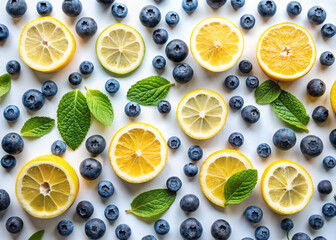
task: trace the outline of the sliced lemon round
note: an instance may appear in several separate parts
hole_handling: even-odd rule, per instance
[[[45,155],[36,158],[26,164],[19,173],[16,182],[16,195],[19,202],[24,209],[31,215],[38,218],[52,218],[58,216],[67,210],[74,202],[77,196],[79,188],[79,179],[74,169],[63,159],[57,156],[51,155]]]
[[[145,123],[132,123],[120,129],[114,136],[110,144],[109,155],[111,165],[114,171],[119,177],[128,182],[135,183],[139,183],[146,182],[156,177],[162,171],[166,164],[168,152],[166,141],[157,128]]]
[[[30,67],[35,70],[43,72],[53,72],[59,70],[67,65],[71,61],[76,49],[76,43],[72,34],[64,24],[52,17],[42,17],[29,22],[23,29],[20,37],[19,46],[19,52],[23,61]]]
[[[230,177],[236,173],[244,170],[253,168],[252,164],[248,158],[241,153],[235,150],[225,149],[224,150],[220,150],[210,155],[204,162],[201,167],[199,176],[199,180],[201,188],[203,192],[208,199],[215,204],[219,206],[224,207],[225,198],[224,197],[224,188],[227,181]]]
[[[313,194],[313,182],[308,172],[300,165],[294,162],[286,160],[281,160],[273,163],[267,167],[262,176],[261,183],[261,192],[264,199],[268,206],[275,212],[281,214],[293,214],[299,212],[307,206]]]
[[[330,96],[331,105],[334,112],[336,115],[336,81],[335,81],[331,89]]]
[[[258,62],[263,71],[270,77],[277,80],[288,81],[293,81],[303,76],[309,72],[315,63],[316,57],[316,48],[312,37],[306,29],[293,23],[285,22],[272,26],[265,31],[260,38],[257,47],[256,53]]]
[[[131,27],[127,25],[117,23],[119,24],[114,24],[105,29],[99,36],[96,43],[96,53],[99,60],[103,67],[112,72],[118,74],[126,74],[134,70],[140,66],[144,57],[145,53],[145,44],[142,37],[138,31]]]
[[[222,72],[234,66],[242,55],[244,47],[244,39],[243,35],[237,26],[227,19],[220,17],[211,17],[200,22],[194,29],[191,35],[190,44],[191,51],[194,57],[199,64],[210,71],[215,72]]]
[[[216,135],[224,126],[226,122],[228,111],[226,103],[224,99],[217,93],[213,91],[205,89],[199,89],[189,93],[185,96],[182,99],[178,105],[177,110],[177,119],[182,130],[189,136],[196,139],[207,139],[212,137]]]

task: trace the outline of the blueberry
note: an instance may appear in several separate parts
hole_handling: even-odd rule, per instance
[[[121,240],[125,240],[129,239],[132,233],[131,228],[126,224],[121,224],[117,226],[115,230],[116,237]]]
[[[193,163],[188,163],[185,165],[184,166],[183,170],[185,175],[189,177],[193,177],[197,175],[198,171],[198,169],[197,165],[196,165]]]
[[[232,110],[238,110],[242,108],[244,104],[244,101],[242,97],[240,96],[234,96],[232,97],[231,97],[229,101],[229,105]]]
[[[239,85],[239,80],[237,76],[233,75],[229,75],[225,78],[224,83],[224,87],[229,90],[233,90],[237,88]]]
[[[154,57],[152,61],[152,64],[155,69],[159,70],[163,70],[165,68],[166,64],[166,60],[163,56],[159,55],[155,57]]]
[[[112,221],[114,221],[118,219],[119,215],[119,210],[117,206],[110,204],[112,205],[109,205],[105,208],[104,213],[105,216],[107,220]]]
[[[201,224],[197,219],[193,218],[188,218],[181,223],[179,230],[181,235],[184,239],[191,240],[196,240],[201,238],[203,232],[203,228]]]
[[[9,154],[14,154],[12,155],[18,154],[22,152],[24,148],[24,142],[22,138],[19,134],[15,133],[9,133],[5,135],[2,140],[2,146],[3,150]]]
[[[184,60],[185,60],[188,55],[189,51],[189,49],[186,43],[183,41],[179,39],[174,39],[168,43],[165,49],[165,52],[169,60],[173,61],[174,62],[180,62]]]
[[[257,152],[260,157],[265,158],[269,157],[271,153],[271,149],[269,145],[267,143],[264,143],[260,144],[257,148]]]
[[[21,70],[21,66],[19,62],[15,60],[11,60],[7,62],[6,67],[6,71],[11,75],[15,75],[19,74],[20,70]]]
[[[248,60],[242,60],[241,62],[240,60],[239,67],[240,72],[246,74],[251,72],[253,67],[251,62]]]
[[[294,234],[292,238],[292,240],[311,240],[311,238],[305,233],[300,232],[295,234]]]
[[[253,240],[253,239],[249,237],[245,237],[241,240]]]
[[[310,96],[315,97],[319,97],[323,95],[326,89],[326,85],[325,84],[322,80],[318,79],[312,79],[307,85],[307,91]]]
[[[312,6],[314,7],[310,8],[307,14],[308,19],[311,24],[317,25],[321,24],[325,21],[327,14],[325,10],[322,7],[318,6]]]
[[[25,0],[8,0],[6,6],[6,10],[9,15],[14,18],[18,18],[23,16],[27,10],[27,4]]]
[[[325,66],[330,66],[334,63],[335,59],[335,58],[333,53],[329,51],[327,51],[323,52],[320,56],[320,63]]]
[[[67,148],[67,147],[65,142],[61,140],[56,140],[56,142],[55,140],[51,146],[51,151],[54,155],[59,156],[65,153],[65,152]]]
[[[322,212],[325,217],[330,217],[328,218],[335,217],[336,215],[336,205],[335,205],[332,203],[328,203],[324,204],[322,208]]]
[[[265,240],[269,239],[270,235],[270,232],[268,228],[264,226],[259,226],[255,231],[255,236],[256,240]]]
[[[135,102],[128,102],[125,106],[124,110],[126,115],[129,117],[130,117],[134,118],[139,116],[141,112],[141,108],[139,104]]]
[[[209,6],[214,9],[217,9],[221,7],[225,4],[227,0],[208,0],[206,1]]]
[[[10,105],[5,108],[3,113],[4,117],[7,121],[12,122],[16,121],[19,117],[20,115],[20,111],[18,107],[14,105]]]
[[[329,112],[327,108],[326,110],[326,108],[322,106],[319,106],[315,108],[313,112],[312,116],[314,120],[315,121],[321,123],[326,121],[329,115]]]
[[[0,189],[0,211],[2,211],[8,208],[10,204],[11,200],[10,202],[10,197],[6,190],[2,189]]]
[[[76,31],[79,36],[84,39],[92,37],[97,31],[98,27],[96,22],[93,18],[89,17],[83,17],[77,21],[76,26]],[[85,61],[81,64],[81,67],[83,63],[87,63],[91,65],[86,65],[87,68],[82,71],[82,68],[79,69],[81,69],[81,73],[87,75],[85,74],[90,74],[93,70],[93,66],[91,62]]]
[[[175,67],[173,71],[173,77],[175,80],[176,81],[183,84],[189,82],[193,77],[194,72],[192,68],[189,64],[185,63],[181,63],[176,66]]]
[[[88,201],[82,201],[78,203],[76,208],[76,212],[80,218],[87,219],[91,217],[94,211],[94,206]]]
[[[231,0],[231,4],[234,9],[236,10],[242,8],[245,4],[245,0]]]
[[[97,187],[98,191],[98,193],[99,195],[104,198],[107,198],[113,195],[114,193],[114,188],[113,184],[110,181],[104,180],[100,182],[99,183]]]
[[[16,158],[14,156],[10,155],[6,155],[1,158],[1,163],[2,167],[9,171],[10,170],[14,168],[16,164]]]
[[[74,228],[73,222],[69,220],[62,220],[58,223],[57,228],[57,229],[60,235],[63,236],[68,236],[73,232]]]
[[[323,144],[320,138],[316,136],[312,135],[308,135],[302,139],[300,145],[300,149],[303,154],[308,157],[316,157],[320,155],[322,153],[323,149]]]
[[[126,5],[122,3],[114,3],[112,6],[111,10],[112,14],[114,17],[122,19],[126,17],[128,13],[128,9]]]
[[[95,159],[91,158],[86,158],[88,159],[83,160],[80,165],[80,172],[83,177],[88,180],[93,180],[99,177],[102,171],[102,166],[100,162]]]
[[[191,160],[196,161],[200,160],[201,159],[203,155],[203,151],[201,147],[197,145],[191,145],[193,146],[189,147],[188,152],[188,156]]]
[[[251,76],[247,77],[246,81],[246,85],[248,89],[252,90],[256,89],[259,85],[259,79],[255,76]]]
[[[26,109],[30,111],[36,111],[40,110],[43,106],[45,102],[45,98],[43,94],[39,90],[33,89],[29,89],[23,94],[22,98],[22,102]]]
[[[170,11],[166,14],[165,19],[166,23],[171,27],[172,27],[176,26],[179,22],[180,19],[178,13],[174,11]]]
[[[161,20],[161,14],[160,10],[156,7],[152,5],[148,5],[144,7],[143,7],[141,11],[140,10],[139,18],[142,25],[149,28],[153,28],[157,26]]]
[[[323,159],[323,164],[326,169],[331,169],[335,167],[336,165],[336,160],[335,158],[331,156],[328,156]]]
[[[182,197],[180,201],[180,207],[184,212],[189,213],[193,212],[197,210],[199,206],[199,200],[197,196],[193,194],[187,194]]]
[[[58,87],[56,83],[54,81],[48,80],[49,81],[45,81],[42,86],[41,89],[42,94],[46,97],[52,97],[56,95],[58,91]]]
[[[241,147],[243,145],[244,141],[244,137],[241,133],[237,132],[235,132],[231,134],[230,135],[228,139],[229,143],[234,147]]]
[[[330,23],[326,23],[328,24],[324,24],[321,29],[321,33],[324,38],[329,38],[333,37],[336,33],[336,26]]]
[[[87,139],[85,144],[87,151],[94,155],[96,155],[100,154],[104,151],[106,146],[106,142],[103,136],[99,135],[92,135]]]
[[[9,31],[7,27],[3,24],[0,24],[0,42],[1,42],[5,41],[8,37],[9,35]]]
[[[328,180],[323,180],[319,182],[317,188],[319,193],[324,194],[329,194],[331,193],[333,188],[332,189],[332,185],[330,181]]]
[[[296,143],[296,136],[293,130],[292,130],[288,128],[281,128],[274,133],[273,138],[273,144],[278,148],[282,150],[288,150],[292,148]]]
[[[311,228],[317,230],[322,228],[324,224],[324,220],[321,215],[315,214],[309,217],[309,224]]]
[[[120,85],[118,81],[115,79],[110,79],[106,81],[105,86],[105,90],[110,93],[115,93],[120,89]]]
[[[329,135],[329,140],[332,145],[336,148],[336,129],[334,129],[334,131],[333,129]]]
[[[245,107],[244,107],[241,113],[241,115],[244,121],[245,121],[252,124],[257,122],[260,118],[260,111],[255,106],[249,105]]]
[[[319,237],[316,237],[312,240],[327,240],[327,239],[321,236],[317,236]]]
[[[92,239],[99,239],[103,237],[106,231],[106,226],[104,222],[101,219],[97,218],[93,218],[86,222],[85,227],[85,233],[87,236],[88,237]]]
[[[70,17],[76,17],[81,13],[82,9],[82,4],[80,0],[64,0],[62,4],[62,9],[65,14]]]
[[[222,219],[217,219],[211,226],[211,235],[217,240],[225,240],[229,239],[230,236],[232,231],[231,228],[230,224],[226,221]]]
[[[257,206],[250,206],[248,207],[247,207],[244,213],[245,216],[247,220],[253,223],[257,223],[260,222],[263,216],[263,211]]]
[[[249,14],[244,14],[240,19],[240,24],[243,28],[249,30],[247,29],[252,29],[254,27],[255,23],[255,17],[253,15]]]
[[[82,78],[81,74],[77,72],[74,72],[69,75],[68,79],[70,83],[71,84],[75,86],[81,84],[82,80]]]
[[[168,32],[164,29],[158,29],[154,31],[152,36],[153,40],[156,44],[162,45],[166,43],[168,40]]]
[[[53,8],[52,4],[48,1],[39,1],[37,4],[36,8],[38,13],[39,14],[43,16],[47,15],[51,13]]]
[[[94,69],[94,66],[92,62],[88,61],[84,61],[80,64],[79,69],[81,73],[81,74],[86,75],[88,75],[92,73]]]
[[[259,2],[258,5],[257,9],[259,13],[262,17],[271,17],[275,15],[277,8],[277,7],[274,1],[270,0],[263,0]]]
[[[298,15],[302,12],[302,8],[301,4],[297,1],[292,1],[288,3],[286,9],[289,16],[293,17]]]
[[[179,138],[175,136],[171,137],[170,137],[167,142],[168,147],[172,149],[178,149],[180,147],[181,143],[181,142]]]
[[[157,220],[154,224],[154,229],[156,233],[160,235],[164,235],[168,233],[170,229],[170,225],[169,224],[166,220],[162,219]]]
[[[6,222],[6,228],[8,232],[14,234],[19,233],[22,229],[24,224],[21,218],[16,216],[15,216],[8,218],[8,220]]]
[[[166,182],[166,185],[169,190],[173,192],[177,192],[182,186],[182,182],[178,177],[174,176],[169,178],[168,178]]]
[[[287,232],[291,230],[292,228],[293,230],[294,225],[293,221],[291,219],[287,218],[283,219],[280,223],[280,225],[281,229]]]
[[[99,2],[105,4],[111,4],[115,1],[113,0],[96,0]]]
[[[189,13],[193,13],[196,9],[198,6],[198,0],[182,0],[182,8],[183,8],[185,12]]]
[[[168,114],[171,110],[171,105],[168,101],[164,100],[163,100],[159,102],[157,106],[158,111],[162,114]]]
[[[141,240],[157,240],[157,238],[152,235],[148,235],[144,236]]]

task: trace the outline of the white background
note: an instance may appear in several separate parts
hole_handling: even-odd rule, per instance
[[[320,180],[328,179],[335,183],[335,170],[326,171],[322,165],[322,159],[328,155],[335,155],[335,150],[328,141],[329,132],[335,127],[335,116],[330,106],[329,97],[330,88],[335,80],[336,64],[326,69],[317,61],[313,69],[304,77],[292,83],[280,83],[283,88],[295,94],[306,106],[309,116],[317,105],[325,105],[329,110],[330,116],[326,123],[319,125],[312,120],[308,125],[311,134],[319,135],[324,143],[324,151],[319,157],[309,160],[305,159],[299,149],[299,142],[307,133],[298,133],[296,146],[289,151],[278,151],[272,143],[273,132],[286,125],[276,117],[269,105],[257,106],[261,112],[261,119],[255,125],[248,125],[241,119],[240,112],[234,112],[230,109],[226,125],[220,133],[211,139],[203,141],[198,141],[188,138],[179,127],[175,115],[176,107],[179,101],[186,93],[199,88],[208,88],[219,92],[228,103],[231,96],[242,95],[246,105],[256,105],[253,93],[245,87],[245,77],[239,73],[236,66],[224,73],[211,73],[199,66],[190,53],[186,60],[195,70],[194,78],[187,84],[172,87],[166,99],[172,103],[172,112],[167,116],[161,115],[155,107],[142,107],[141,115],[135,120],[152,124],[160,129],[166,139],[173,135],[180,137],[183,145],[176,151],[169,150],[168,162],[162,173],[150,182],[142,184],[130,184],[123,181],[115,175],[109,163],[107,150],[97,158],[103,165],[103,172],[97,180],[90,182],[84,180],[80,175],[80,189],[78,197],[73,206],[63,215],[53,219],[40,220],[30,216],[21,208],[16,199],[14,187],[16,176],[23,165],[38,155],[51,154],[50,147],[54,140],[61,139],[56,127],[47,135],[38,139],[25,139],[25,149],[17,158],[17,166],[9,173],[0,167],[0,187],[6,189],[12,198],[9,209],[0,213],[0,239],[28,239],[31,234],[40,229],[45,229],[45,239],[64,239],[56,232],[56,225],[62,219],[71,219],[75,225],[74,232],[67,239],[86,239],[84,228],[85,221],[76,216],[75,207],[80,200],[90,200],[95,208],[93,216],[103,219],[108,227],[104,239],[116,239],[114,231],[117,224],[126,223],[133,229],[131,239],[136,240],[147,234],[154,234],[153,224],[143,222],[132,215],[124,213],[135,196],[144,191],[156,188],[163,188],[168,177],[176,175],[182,179],[183,187],[178,193],[176,201],[162,217],[170,222],[171,230],[167,235],[157,239],[180,239],[179,224],[188,217],[194,217],[200,220],[204,229],[202,240],[211,239],[210,227],[214,220],[221,218],[226,219],[232,225],[232,234],[230,239],[238,240],[244,237],[253,237],[255,228],[260,225],[266,225],[271,231],[271,240],[285,239],[285,234],[278,225],[284,217],[270,211],[261,197],[259,183],[248,200],[236,206],[229,206],[225,209],[217,207],[209,202],[201,191],[197,177],[188,179],[183,173],[183,166],[190,161],[187,155],[187,150],[190,145],[197,144],[203,148],[205,157],[196,164],[200,167],[205,158],[215,151],[230,147],[227,140],[230,133],[238,131],[245,135],[245,143],[239,150],[245,154],[259,171],[259,180],[265,167],[276,160],[287,159],[292,160],[304,166],[312,176],[315,188]],[[12,81],[12,89],[5,97],[0,98],[0,113],[8,104],[17,104],[21,111],[21,115],[17,123],[8,123],[0,116],[0,138],[9,132],[19,132],[25,120],[33,116],[47,116],[55,118],[58,103],[63,94],[74,89],[68,82],[68,75],[77,70],[81,60],[91,60],[96,67],[91,76],[84,78],[82,83],[78,88],[85,94],[84,86],[104,91],[105,81],[112,77],[116,77],[121,85],[120,91],[114,95],[110,95],[115,114],[115,120],[111,127],[106,128],[93,119],[88,135],[102,134],[109,143],[116,131],[120,128],[132,122],[124,113],[123,106],[127,103],[126,94],[129,87],[137,81],[146,77],[158,74],[151,65],[152,58],[159,54],[164,55],[164,46],[159,46],[153,43],[152,36],[153,29],[145,29],[138,20],[139,9],[148,4],[155,4],[161,9],[162,19],[158,27],[169,30],[169,40],[180,38],[188,43],[193,28],[202,19],[212,16],[222,16],[228,18],[240,27],[239,20],[244,13],[252,13],[256,18],[256,26],[248,32],[242,29],[245,39],[245,50],[241,59],[247,59],[253,62],[252,74],[257,76],[261,82],[267,79],[258,66],[255,56],[255,51],[258,38],[267,27],[280,22],[291,21],[306,27],[311,33],[316,43],[318,58],[323,51],[330,50],[335,52],[336,37],[325,41],[320,34],[321,25],[315,26],[310,25],[306,16],[308,9],[317,3],[327,10],[327,21],[336,24],[336,0],[320,1],[308,0],[302,1],[303,11],[297,18],[290,18],[285,11],[288,0],[276,0],[278,9],[275,16],[267,20],[261,18],[257,12],[257,0],[246,0],[246,5],[238,11],[233,10],[229,2],[223,7],[217,10],[210,9],[204,0],[200,0],[198,9],[192,14],[186,14],[181,7],[181,0],[165,0],[157,5],[153,0],[122,0],[129,8],[129,14],[122,22],[136,28],[142,34],[147,47],[145,59],[139,69],[130,75],[123,78],[115,76],[104,70],[97,60],[95,52],[95,41],[101,31],[110,25],[117,22],[111,14],[110,8],[98,3],[94,0],[82,0],[83,10],[79,18],[69,18],[61,11],[61,0],[52,1],[53,7],[52,15],[65,23],[74,35],[78,45],[74,58],[70,64],[61,71],[51,74],[41,74],[30,69],[21,60],[18,51],[19,35],[24,25],[39,16],[36,11],[37,0],[28,0],[28,12],[19,20],[13,20],[5,11],[5,0],[0,0],[0,22],[8,26],[10,33],[9,39],[0,48],[0,74],[5,73],[6,62],[14,58],[22,64],[21,74]],[[308,233],[312,238],[321,235],[329,239],[335,239],[336,229],[336,219],[327,220],[323,229],[315,231],[308,228],[308,217],[316,213],[321,214],[321,206],[327,202],[334,202],[332,195],[322,197],[316,190],[308,207],[301,212],[289,217],[294,220],[295,226],[290,235],[300,231]],[[29,88],[40,89],[43,82],[49,79],[53,80],[58,84],[59,92],[53,99],[48,99],[41,111],[35,113],[27,112],[21,102],[22,94]],[[82,16],[91,16],[98,22],[98,33],[86,42],[79,38],[75,31],[75,23]],[[306,83],[313,78],[321,78],[327,85],[327,92],[320,99],[311,99],[306,92]],[[194,213],[186,215],[179,207],[179,202],[182,196],[189,193],[195,193],[200,198],[200,208]],[[89,156],[83,143],[74,153],[69,148],[63,157],[78,171],[80,162]],[[243,215],[244,209],[251,204],[260,206],[264,212],[264,219],[258,224],[249,224]],[[24,219],[24,227],[21,233],[14,235],[7,233],[5,226],[6,219],[16,214]],[[104,179],[112,181],[115,187],[115,194],[109,199],[101,199],[96,190],[98,182]],[[104,217],[104,207],[113,203],[119,207],[121,217],[115,222],[108,222]],[[230,74],[237,74],[240,79],[240,86],[233,92],[226,91],[222,85],[225,77]],[[180,23],[174,28],[168,27],[164,20],[164,16],[170,9],[180,13]],[[265,160],[261,159],[256,152],[257,145],[266,141],[272,148],[272,156]],[[171,73],[175,63],[167,61],[166,70],[160,75],[174,82]],[[0,155],[6,154],[0,148]]]

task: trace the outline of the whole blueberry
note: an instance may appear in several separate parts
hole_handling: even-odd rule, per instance
[[[302,139],[300,145],[300,149],[303,154],[308,157],[316,157],[320,155],[322,153],[323,149],[323,145],[322,141],[319,137],[312,135],[308,135]]]
[[[65,153],[65,152],[67,148],[67,147],[65,142],[61,140],[56,140],[56,142],[55,140],[51,146],[51,151],[54,155],[59,156]]]
[[[310,96],[315,97],[319,97],[323,95],[326,89],[326,85],[325,84],[322,80],[318,79],[312,79],[307,85],[307,91]]]
[[[45,98],[43,94],[39,90],[33,89],[29,89],[23,94],[22,98],[22,102],[26,109],[30,111],[36,111],[40,110],[43,106],[45,102]]]
[[[328,180],[323,180],[319,182],[317,188],[319,193],[324,194],[329,194],[331,193],[333,188],[332,189],[332,185],[330,181]]]
[[[249,14],[244,14],[240,19],[240,24],[243,28],[249,30],[247,29],[252,29],[254,27],[255,23],[255,17],[253,15]]]
[[[102,171],[102,166],[100,162],[95,159],[91,158],[86,158],[88,159],[83,160],[80,165],[80,172],[83,177],[88,180],[93,180],[99,177]]]
[[[104,211],[104,214],[107,220],[112,221],[114,221],[118,219],[119,215],[119,211],[118,207],[112,204],[111,204],[107,206]]]
[[[11,60],[7,62],[6,67],[6,71],[11,75],[15,75],[19,74],[20,70],[21,70],[21,66],[19,62],[15,60]]]
[[[266,143],[260,143],[262,144],[258,145],[257,150],[258,155],[263,158],[266,158],[270,156],[271,152],[271,147]]]
[[[8,232],[14,234],[19,233],[22,229],[24,224],[22,219],[20,217],[14,216],[9,218],[8,219],[6,222],[6,228]]]
[[[98,218],[95,218],[88,220],[85,225],[85,233],[87,236],[88,237],[92,239],[99,239],[103,237],[106,231],[106,226],[104,222],[100,219]]]
[[[71,84],[75,86],[80,84],[82,82],[82,78],[81,74],[77,72],[74,72],[70,74],[68,78],[68,79],[70,83]]]
[[[82,4],[80,0],[64,0],[62,4],[62,9],[65,14],[70,17],[76,17],[81,13],[82,9]]]
[[[245,0],[231,0],[231,4],[234,9],[236,10],[242,8],[245,4]]]
[[[162,114],[168,114],[171,110],[171,105],[168,101],[164,100],[163,100],[159,102],[157,106],[158,111]]]
[[[336,129],[334,129],[334,131],[333,129],[329,135],[329,140],[332,145],[336,148]]]
[[[292,1],[288,3],[286,9],[289,16],[293,17],[298,15],[302,12],[302,8],[301,4],[297,1]]]
[[[328,156],[323,159],[323,164],[326,169],[331,169],[335,167],[336,165],[336,160],[335,158],[331,156]]]
[[[52,97],[56,95],[58,91],[58,87],[56,83],[54,81],[48,80],[49,81],[45,81],[42,86],[41,89],[42,94],[46,97]]]
[[[307,14],[308,19],[311,24],[318,25],[324,22],[326,18],[327,14],[325,10],[320,6],[312,6],[314,7],[310,8]]]
[[[329,51],[327,51],[323,52],[320,56],[320,63],[325,66],[331,66],[335,61],[335,57],[333,53]]]
[[[293,221],[291,219],[287,218],[283,219],[280,223],[280,225],[281,229],[287,232],[291,230],[292,228],[293,230],[294,225]]]
[[[174,136],[173,136],[169,138],[167,142],[168,147],[172,149],[178,149],[180,147],[181,143],[180,139],[178,137]]]
[[[186,165],[185,163],[183,170],[185,175],[189,177],[193,177],[197,175],[198,171],[198,168],[196,164],[192,163],[187,163]]]
[[[251,76],[247,77],[246,81],[246,85],[248,89],[252,90],[256,89],[259,85],[259,79],[255,76]]]
[[[256,239],[259,240],[265,240],[269,239],[270,235],[270,232],[268,228],[264,226],[260,226],[255,230],[255,234],[254,234]]]
[[[239,67],[240,72],[246,74],[251,72],[253,67],[251,62],[248,60],[242,60],[241,62],[240,60]]]
[[[8,37],[9,35],[9,31],[7,27],[3,24],[0,24],[0,42],[1,42],[5,41]]]
[[[174,11],[170,11],[166,14],[165,19],[166,23],[171,27],[172,27],[176,26],[179,22],[180,19],[178,13]]]
[[[244,121],[245,121],[252,124],[257,122],[260,118],[260,111],[255,106],[249,105],[245,107],[244,107],[241,113],[241,115]]]
[[[197,210],[199,206],[199,200],[197,196],[193,194],[187,194],[182,197],[180,201],[180,207],[184,212],[189,213],[193,212]]]
[[[159,70],[163,70],[165,68],[166,64],[166,60],[163,56],[159,55],[157,56],[155,56],[152,61],[152,64],[155,69]]]
[[[120,83],[115,79],[110,79],[106,81],[105,86],[105,90],[109,93],[114,93],[118,92],[118,91],[120,88]]]
[[[15,133],[12,132],[5,135],[2,140],[2,146],[3,150],[9,154],[14,154],[12,155],[18,154],[22,152],[24,148],[24,142],[22,138],[19,134]]]
[[[92,62],[88,61],[85,61],[81,62],[81,63],[79,67],[79,71],[80,69],[81,74],[86,75],[88,75],[92,73],[94,69],[94,66]]]
[[[112,14],[114,17],[122,19],[126,17],[128,13],[128,9],[126,5],[122,3],[114,3],[112,6],[111,10]]]
[[[292,238],[292,240],[311,240],[311,239],[307,234],[302,232],[297,232],[299,233],[294,234]]]
[[[125,106],[124,110],[126,115],[129,117],[130,117],[134,118],[139,116],[141,112],[141,108],[139,104],[135,102],[128,102]]]
[[[239,81],[238,77],[234,75],[229,75],[225,78],[224,83],[224,87],[229,90],[233,90],[237,88],[238,87],[240,82]]]
[[[2,211],[8,208],[10,204],[11,200],[10,202],[10,197],[6,190],[2,189],[0,189],[0,211]]]
[[[201,237],[203,232],[203,228],[201,224],[197,219],[193,218],[188,218],[182,222],[180,226],[179,231],[181,235],[184,239],[193,240],[201,239],[199,238]]]
[[[189,147],[188,152],[188,156],[191,160],[196,161],[200,160],[201,159],[203,155],[203,151],[201,147],[197,145],[193,145]]]
[[[263,216],[263,211],[257,206],[250,206],[248,207],[247,207],[244,213],[245,216],[247,220],[253,223],[257,223],[260,222]]]
[[[194,72],[192,68],[189,64],[185,63],[179,63],[173,70],[173,77],[175,80],[176,81],[183,84],[189,82],[193,77]]]
[[[173,192],[177,192],[182,186],[182,182],[178,177],[174,176],[169,178],[168,178],[166,182],[166,185],[169,190]]]
[[[238,110],[242,108],[244,104],[244,101],[242,97],[240,96],[234,96],[232,97],[231,97],[229,101],[229,105],[232,110]]]
[[[274,133],[273,138],[273,144],[278,148],[282,150],[288,150],[292,148],[296,143],[296,136],[293,130],[292,130],[288,128],[281,128]]]
[[[328,24],[324,24],[321,29],[321,33],[324,38],[329,38],[333,37],[336,33],[336,26],[330,23],[326,23]]]
[[[14,168],[16,164],[16,158],[14,156],[10,155],[6,155],[1,158],[1,163],[2,167],[9,171],[10,170]]]
[[[323,205],[322,208],[322,212],[325,217],[330,217],[328,218],[335,217],[336,215],[336,205],[335,205],[332,203],[327,203]]]
[[[168,40],[168,32],[164,29],[156,29],[153,33],[152,37],[154,42],[157,44],[161,45],[165,44]]]
[[[277,7],[274,1],[270,0],[263,0],[259,2],[258,5],[257,9],[259,13],[262,17],[271,17],[275,15],[277,8]]]
[[[189,13],[193,13],[196,9],[198,6],[198,0],[182,0],[182,8],[183,8],[185,12]]]
[[[132,233],[132,231],[130,227],[126,224],[121,224],[117,226],[115,230],[116,237],[121,240],[125,240],[129,239]]]
[[[18,18],[23,16],[27,10],[27,4],[25,0],[8,0],[6,6],[6,10],[9,15],[14,18]]]
[[[157,240],[157,238],[152,235],[148,235],[144,236],[141,240]]]
[[[57,228],[57,229],[60,235],[63,236],[68,236],[73,232],[74,228],[73,222],[69,220],[62,220],[58,223]]]
[[[97,31],[98,27],[96,22],[93,18],[89,17],[83,17],[77,21],[76,26],[76,31],[78,35],[82,38],[89,38],[93,36]],[[93,70],[93,66],[91,62],[86,61],[81,64],[86,63],[90,63],[89,68],[84,69],[84,71],[81,70],[81,73],[87,75],[85,74],[90,74]],[[92,71],[91,69],[92,66]]]
[[[315,121],[321,123],[326,121],[329,115],[329,111],[323,106],[319,106],[317,107],[313,110],[312,117],[314,120]]]
[[[115,1],[113,0],[96,0],[99,2],[105,4],[111,4]]]
[[[321,229],[322,228],[324,224],[324,220],[321,215],[315,214],[309,217],[309,224],[311,228],[317,230],[317,229]]]
[[[180,62],[184,60],[185,60],[188,55],[189,51],[188,45],[183,41],[179,39],[174,39],[168,43],[165,49],[165,53],[166,53],[168,59],[174,62]]]
[[[139,18],[142,25],[149,28],[153,28],[157,26],[161,20],[161,14],[160,10],[156,7],[152,5],[148,5],[144,7],[143,7],[141,11],[140,10]]]
[[[19,117],[20,115],[20,111],[18,107],[14,105],[10,105],[5,108],[3,113],[4,117],[7,121],[12,122],[16,121]]]
[[[98,193],[99,195],[104,198],[107,198],[113,195],[114,193],[114,188],[113,184],[110,181],[104,180],[100,182],[99,183],[97,187],[98,191]]]
[[[228,139],[228,140],[231,145],[231,146],[236,147],[241,147],[243,145],[244,141],[244,137],[241,133],[237,132],[235,132],[231,134],[230,135]]]
[[[206,1],[209,6],[214,9],[217,9],[221,7],[225,4],[227,0],[208,0]]]
[[[217,219],[211,226],[211,235],[217,240],[225,240],[229,239],[230,236],[232,231],[231,228],[230,224],[226,221],[222,219]]]
[[[156,233],[160,235],[164,235],[168,233],[170,231],[170,227],[169,223],[165,220],[164,219],[161,219],[157,220],[154,224],[154,229]]]
[[[76,208],[76,212],[80,218],[87,219],[91,217],[94,211],[94,206],[88,201],[82,201],[78,203]]]
[[[94,155],[97,155],[101,153],[105,150],[106,144],[106,142],[103,136],[99,135],[92,135],[87,139],[85,144],[87,151]]]
[[[39,14],[43,16],[47,15],[51,13],[53,8],[52,4],[48,1],[39,1],[37,4],[36,8],[38,13]]]

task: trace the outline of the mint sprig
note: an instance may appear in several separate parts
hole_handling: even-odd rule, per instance
[[[36,116],[38,117],[33,117],[27,120],[22,127],[20,132],[22,136],[31,137],[41,137],[45,135],[51,131],[55,124],[55,120],[51,118],[47,117]]]
[[[11,79],[10,74],[7,73],[0,76],[0,97],[1,97],[7,93],[11,88]]]
[[[267,104],[272,102],[278,98],[281,92],[281,89],[279,85],[273,81],[272,80],[268,80],[264,82],[256,89],[255,93],[256,103],[261,104]]]
[[[36,232],[27,240],[41,240],[44,234],[44,230],[41,230]]]

